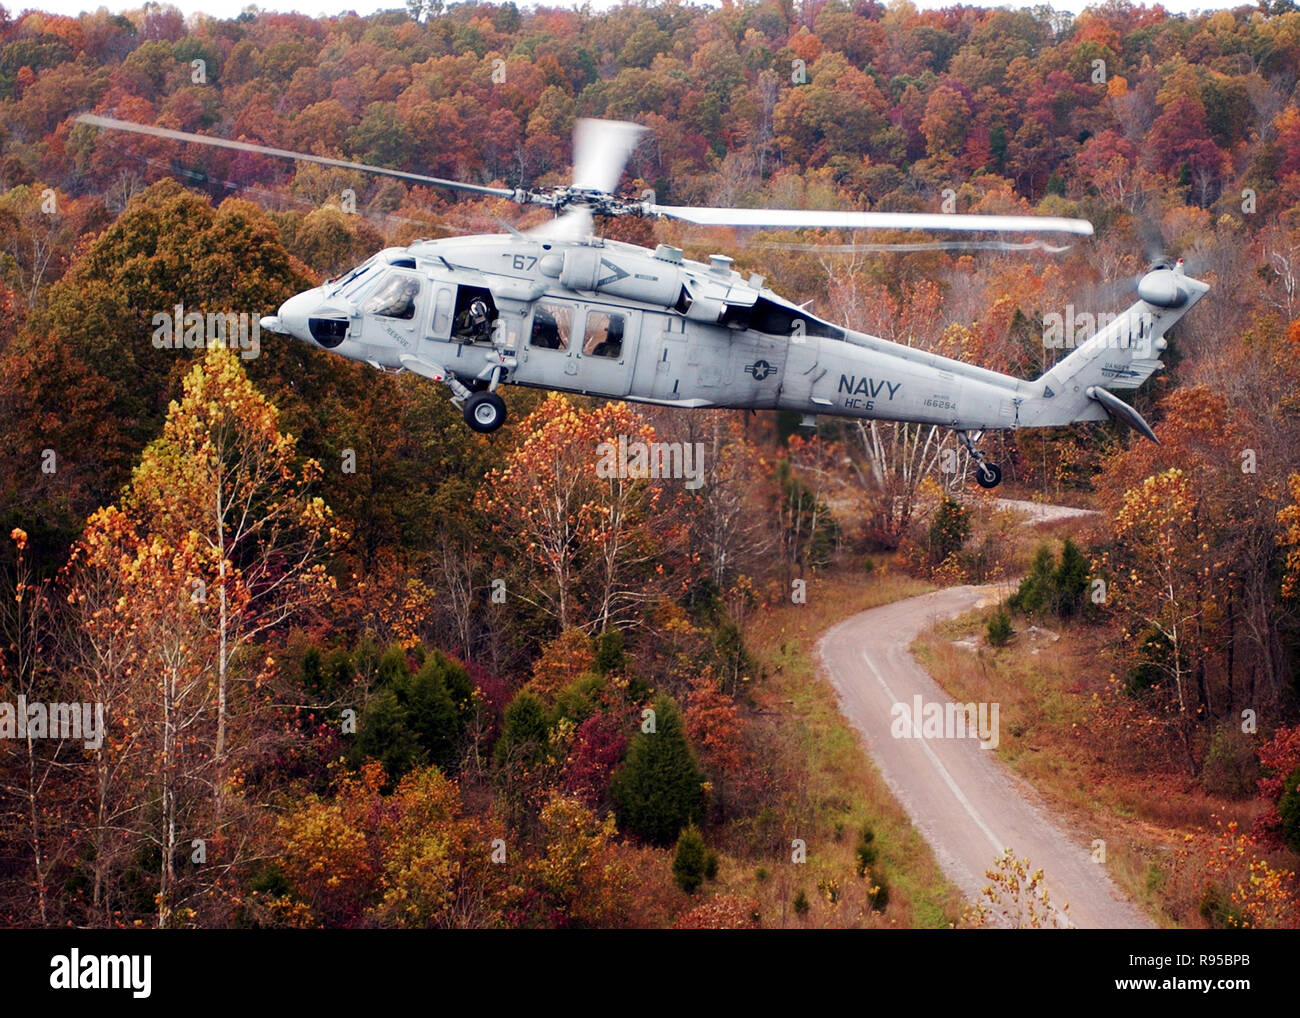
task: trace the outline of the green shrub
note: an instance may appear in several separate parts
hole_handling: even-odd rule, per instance
[[[861,829],[855,852],[855,869],[858,876],[864,878],[869,886],[876,889],[868,892],[868,900],[871,908],[878,911],[883,910],[887,905],[889,898],[888,886],[884,878],[877,869],[878,854],[875,844],[875,835],[868,824]]]
[[[393,646],[384,652],[379,658],[376,669],[375,684],[380,687],[392,686],[410,674],[406,653],[401,647]]]
[[[355,673],[352,657],[344,648],[336,648],[327,652],[311,644],[302,653],[297,663],[298,671],[298,680],[305,692],[322,702],[335,701],[351,689]]]
[[[1218,929],[1233,928],[1242,928],[1245,922],[1245,918],[1239,907],[1233,905],[1226,899],[1220,887],[1215,884],[1208,884],[1205,889],[1198,909],[1200,916],[1206,920],[1212,928]]]
[[[614,628],[603,631],[595,640],[595,657],[594,668],[599,675],[604,676],[614,672],[620,672],[625,668],[624,641],[621,630]]]
[[[1259,773],[1258,761],[1253,740],[1241,731],[1239,725],[1230,722],[1216,728],[1212,735],[1200,776],[1202,785],[1207,792],[1235,799],[1245,799],[1254,794]]]
[[[688,894],[693,894],[705,879],[708,860],[708,853],[700,831],[693,824],[683,829],[678,839],[672,865],[672,874],[679,887]],[[716,873],[716,859],[714,865]]]
[[[1011,637],[1013,632],[1010,616],[1004,607],[999,607],[987,623],[986,632],[986,639],[989,645],[995,647],[1004,647]]]
[[[945,496],[930,524],[929,533],[930,556],[933,563],[937,564],[960,551],[970,533],[969,513],[962,505],[950,496]]]
[[[1016,591],[1008,600],[1010,607],[1027,615],[1040,613],[1050,606],[1054,593],[1054,583],[1055,563],[1050,547],[1043,543],[1036,551],[1029,572],[1022,580]]]
[[[1172,668],[1173,642],[1162,632],[1152,629],[1142,635],[1138,648],[1135,662],[1125,677],[1125,689],[1130,695],[1137,696],[1146,692],[1154,686],[1167,680],[1170,676]]]
[[[992,578],[993,566],[997,559],[997,545],[992,535],[986,535],[979,546],[960,553],[958,559],[962,573],[970,583],[977,584],[988,582]]]
[[[1036,551],[1030,570],[1008,602],[1010,607],[1027,615],[1049,614],[1065,619],[1078,615],[1088,604],[1089,575],[1090,569],[1088,560],[1073,541],[1068,538],[1063,542],[1059,562],[1047,544],[1040,545]]]
[[[735,695],[743,675],[755,673],[756,665],[744,644],[743,638],[739,628],[733,620],[726,618],[717,625],[713,633],[713,651],[715,672],[720,678],[721,689],[729,695]]]
[[[478,707],[475,688],[464,667],[435,649],[427,653],[419,670],[404,683],[403,690],[409,712],[421,743],[428,751],[430,761],[445,770],[456,763],[465,730],[470,719]]]
[[[1279,800],[1278,811],[1281,822],[1281,830],[1284,841],[1292,851],[1300,853],[1300,767],[1290,773],[1286,779],[1283,793]]]
[[[408,721],[406,712],[394,688],[386,688],[372,698],[359,718],[357,733],[350,750],[349,759],[355,765],[367,759],[374,759],[383,764],[390,788],[406,773],[425,763],[427,757]]]
[[[606,681],[601,675],[593,673],[585,673],[557,692],[554,710],[550,713],[552,726],[562,718],[570,719],[576,727],[595,713],[599,705],[599,695]]]
[[[870,868],[877,861],[877,852],[874,842],[875,838],[874,833],[868,824],[861,829],[855,851],[856,872],[859,877],[865,876]]]
[[[802,917],[808,913],[810,906],[806,895],[803,889],[800,889],[793,900],[793,907],[796,914]]]

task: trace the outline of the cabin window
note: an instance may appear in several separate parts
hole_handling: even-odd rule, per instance
[[[419,280],[415,277],[400,275],[394,275],[384,282],[367,302],[364,309],[368,313],[390,318],[409,320],[414,319],[416,300],[419,294]]]
[[[625,326],[625,318],[621,315],[595,311],[589,311],[587,315],[583,351],[584,355],[617,359],[621,357]]]
[[[437,288],[434,306],[431,331],[434,335],[440,337],[445,337],[450,334],[452,322],[453,298],[453,292],[451,288],[446,286]]]
[[[572,331],[573,315],[573,308],[548,301],[539,301],[535,306],[530,342],[530,347],[563,351],[568,349]]]

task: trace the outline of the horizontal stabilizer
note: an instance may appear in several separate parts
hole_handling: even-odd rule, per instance
[[[1096,386],[1091,386],[1086,391],[1087,396],[1101,405],[1112,418],[1119,420],[1157,444],[1160,443],[1151,427],[1135,409],[1107,390]]]

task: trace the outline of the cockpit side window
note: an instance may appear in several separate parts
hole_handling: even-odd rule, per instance
[[[415,316],[416,301],[420,290],[420,282],[416,277],[400,274],[395,274],[382,283],[366,303],[364,309],[368,313],[391,318],[409,320]]]

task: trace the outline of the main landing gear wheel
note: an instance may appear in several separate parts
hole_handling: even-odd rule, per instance
[[[982,433],[977,433],[975,438],[965,431],[956,431],[955,434],[967,450],[970,456],[975,462],[975,479],[980,486],[986,489],[995,488],[1001,481],[1002,473],[999,467],[995,464],[988,462],[985,454],[976,447],[975,440],[979,438]]]
[[[1002,474],[1000,468],[995,464],[982,462],[977,465],[976,476],[977,484],[986,489],[994,488],[1001,482]]]
[[[507,416],[505,401],[494,392],[484,391],[473,392],[465,402],[463,414],[466,422],[472,430],[482,433],[490,433],[501,427]]]

